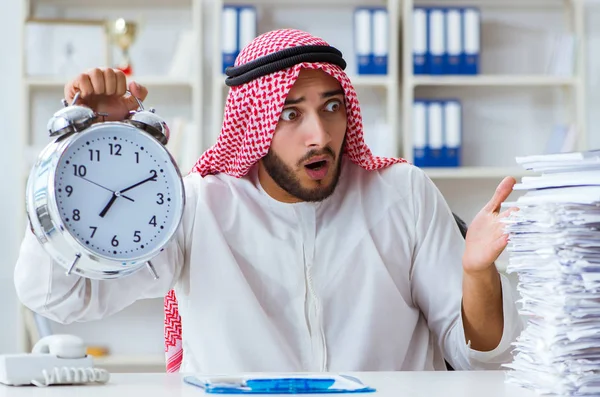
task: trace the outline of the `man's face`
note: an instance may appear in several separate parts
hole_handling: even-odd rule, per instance
[[[341,169],[342,150],[346,132],[347,120],[343,89],[336,79],[320,70],[303,69],[287,97],[268,154],[260,161],[259,170],[260,181],[265,191],[277,200],[286,202],[309,201],[321,201],[332,194],[337,183]]]

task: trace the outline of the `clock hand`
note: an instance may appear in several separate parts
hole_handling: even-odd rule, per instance
[[[114,203],[118,197],[117,192],[115,192],[107,204],[104,208],[100,213],[99,215],[100,217],[104,217],[108,211]]]
[[[109,191],[114,194],[116,192],[104,186],[97,183],[82,176],[78,176],[82,179],[86,181],[102,188]],[[123,195],[120,196],[130,201],[134,202],[135,201],[131,198],[127,196]]]
[[[124,189],[119,192],[122,193],[134,188],[149,181],[155,181],[157,180],[157,176],[155,175],[151,177],[150,177],[139,182]]]

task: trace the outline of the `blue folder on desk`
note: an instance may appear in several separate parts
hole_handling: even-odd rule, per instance
[[[363,384],[359,379],[346,375],[323,373],[325,374],[273,375],[224,376],[184,376],[184,382],[188,384],[202,388],[206,393],[219,394],[300,394],[349,393],[363,393],[376,391],[375,389]]]

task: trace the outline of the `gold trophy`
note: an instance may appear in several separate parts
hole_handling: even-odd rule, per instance
[[[129,53],[129,49],[135,40],[137,31],[137,24],[131,21],[127,21],[122,18],[120,18],[108,23],[108,33],[112,40],[122,51],[122,60],[117,66],[117,68],[123,71],[127,76],[132,75],[133,70]]]

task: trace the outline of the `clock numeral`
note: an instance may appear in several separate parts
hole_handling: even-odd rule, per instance
[[[120,154],[121,148],[122,148],[120,144],[115,144],[109,143],[110,150],[110,154],[113,155],[117,156],[121,156],[121,152]]]
[[[155,226],[155,228],[157,224],[156,217],[157,216],[153,216],[149,222],[149,224]]]
[[[153,178],[156,179],[157,177],[157,172],[154,170],[150,170],[150,174],[151,173]]]
[[[80,215],[80,211],[78,209],[74,209],[73,211],[72,218],[74,221],[79,221],[81,219]]]
[[[136,243],[137,243],[141,241],[140,231],[135,231],[134,233],[134,237],[133,241]]]
[[[95,158],[99,163],[100,159],[100,150],[96,150],[88,149],[90,156],[90,161],[94,161]]]
[[[83,165],[79,165],[73,164],[74,174],[76,176],[84,177],[86,175],[87,171],[86,167]]]
[[[137,163],[139,163],[139,152],[135,152],[136,162]]]
[[[157,195],[158,199],[156,203],[160,205],[164,204],[164,195],[162,193],[158,193]]]
[[[116,235],[112,237],[111,243],[113,247],[117,247],[119,244],[119,240],[118,242],[117,237]]]
[[[90,238],[93,238],[97,229],[97,227],[93,226],[88,227],[93,230],[92,231]]]
[[[67,185],[65,189],[65,190],[67,193],[67,197],[70,197],[73,192],[73,187],[71,185]]]

